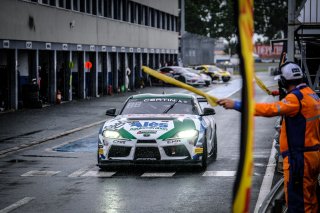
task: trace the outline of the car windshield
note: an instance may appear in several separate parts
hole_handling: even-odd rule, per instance
[[[179,67],[173,67],[172,69],[176,72],[180,73],[184,73],[188,72],[185,68]]]
[[[186,70],[192,73],[199,74],[199,71],[195,70],[191,68],[185,68]]]
[[[217,67],[211,66],[207,68],[209,69],[208,70],[212,72],[221,71],[221,69]]]
[[[192,102],[192,99],[167,98],[147,98],[143,99],[130,99],[125,106],[121,113],[122,115],[131,114],[164,114],[162,113],[169,114],[197,114],[194,109]]]

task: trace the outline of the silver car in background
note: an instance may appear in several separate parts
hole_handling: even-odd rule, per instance
[[[202,77],[200,75],[193,72],[190,72],[187,68],[176,66],[169,66],[161,68],[159,70],[160,74],[161,73],[169,76],[175,78],[175,79],[187,84],[195,86],[200,85],[204,85],[206,84]]]

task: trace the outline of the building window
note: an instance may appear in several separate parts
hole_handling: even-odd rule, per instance
[[[161,11],[162,21],[162,29],[166,29],[166,14],[162,12]]]
[[[120,13],[119,0],[113,0],[113,18],[116,19],[120,19]]]
[[[97,1],[96,0],[92,0],[92,13],[93,15],[97,15]]]
[[[44,4],[48,4],[49,2],[49,0],[42,0],[43,5]]]
[[[92,1],[90,0],[86,0],[86,13],[92,14],[91,13],[91,9]]]
[[[147,26],[149,26],[149,19],[150,21],[149,16],[149,7],[145,6],[143,6],[144,8],[144,24]]]
[[[138,20],[138,24],[142,24],[143,20],[143,14],[142,5],[141,4],[137,4],[137,10]]]
[[[65,8],[65,4],[64,0],[59,0],[58,3],[58,7]]]
[[[167,22],[167,28],[165,29],[170,30],[170,24],[171,24],[170,20],[170,16],[168,13],[166,17],[167,17],[166,20],[167,18],[166,24]]]
[[[38,0],[31,0],[31,2],[38,2]]]
[[[73,3],[69,0],[70,1],[66,1],[66,9],[72,10],[71,9],[71,3]]]
[[[104,6],[103,4],[104,10],[104,16],[110,18],[112,18],[112,0],[104,0]]]
[[[175,17],[173,16],[171,16],[171,31],[175,31]]]
[[[73,10],[78,11],[79,9],[78,4],[78,0],[73,0]]]
[[[160,23],[161,22],[160,17],[160,11],[157,10],[155,11],[156,15],[156,27],[160,29],[161,28]]]
[[[101,16],[103,15],[103,1],[102,0],[98,0],[98,15]]]
[[[122,0],[122,20],[124,21],[128,21],[128,0]]]
[[[85,12],[85,0],[80,0],[80,12]]]
[[[155,10],[151,8],[149,9],[150,17],[149,19],[151,23],[150,22],[150,26],[155,27]]]

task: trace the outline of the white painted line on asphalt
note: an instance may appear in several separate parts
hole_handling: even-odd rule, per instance
[[[89,171],[84,174],[80,176],[84,177],[111,177],[117,172],[113,172],[97,171]]]
[[[89,169],[86,168],[82,168],[74,172],[67,176],[70,177],[78,177]]]
[[[220,177],[232,177],[236,175],[236,171],[208,171],[204,172],[202,176],[207,177],[213,177],[211,176]]]
[[[26,204],[35,199],[34,197],[26,197],[9,206],[1,210],[0,209],[0,213],[8,213]]]
[[[21,175],[21,176],[25,177],[40,176],[53,176],[61,172],[59,171],[44,171],[32,170],[34,171],[30,171]]]
[[[141,177],[172,177],[175,173],[176,172],[164,173],[155,173],[147,172],[143,174],[142,173]]]
[[[272,185],[274,173],[275,172],[276,162],[274,157],[276,152],[276,150],[274,146],[276,142],[274,139],[272,146],[272,149],[270,155],[267,167],[260,190],[257,202],[256,203],[255,209],[254,212],[257,213],[261,205],[269,192],[270,192]]]

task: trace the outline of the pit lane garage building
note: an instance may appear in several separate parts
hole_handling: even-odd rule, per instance
[[[119,92],[123,89],[127,66],[131,71],[129,78],[129,88],[140,87],[141,79],[144,75],[141,71],[141,66],[146,65],[156,69],[162,65],[176,62],[178,51],[178,0],[163,0],[159,1],[139,0],[1,0],[0,11],[0,108],[17,109],[25,103],[30,97],[27,86],[35,79],[39,86],[39,97],[45,103],[52,104],[56,103],[57,95],[61,93],[62,101],[69,101],[75,99],[81,99]]]

